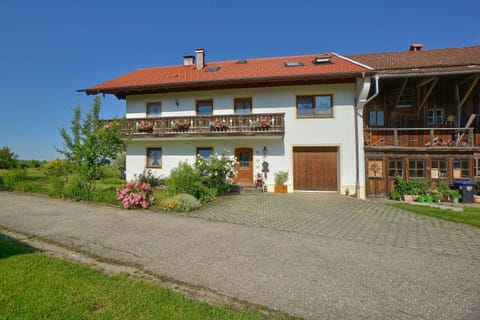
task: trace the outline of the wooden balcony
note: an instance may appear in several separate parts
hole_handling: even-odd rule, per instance
[[[364,128],[364,143],[366,151],[370,151],[390,149],[401,149],[432,150],[461,150],[472,149],[480,146],[480,136],[474,132],[474,128]]]
[[[229,115],[197,116],[177,117],[143,118],[127,119],[123,133],[125,136],[132,134],[132,139],[146,139],[160,137],[166,138],[199,137],[232,137],[236,136],[240,137],[251,136],[276,137],[280,138],[284,136],[285,128],[284,113],[269,113],[267,114]]]

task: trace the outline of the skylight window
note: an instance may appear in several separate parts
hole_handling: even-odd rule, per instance
[[[303,66],[303,63],[302,63],[298,61],[293,61],[289,62],[284,62],[285,67],[296,67]]]
[[[218,66],[214,66],[212,67],[208,67],[206,71],[207,72],[215,72],[219,70],[221,68]]]
[[[311,62],[314,64],[326,64],[331,63],[331,56],[324,56],[322,57],[317,57]]]

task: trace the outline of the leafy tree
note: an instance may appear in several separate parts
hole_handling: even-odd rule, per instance
[[[1,149],[0,150],[0,169],[11,169],[17,167],[18,161],[18,155],[17,155],[9,149],[10,148],[6,146]]]
[[[71,171],[76,173],[83,181],[77,182],[83,184],[82,188],[88,191],[86,193],[90,198],[94,191],[94,181],[99,178],[101,172],[100,168],[110,163],[119,154],[125,151],[127,141],[121,138],[121,131],[123,127],[123,120],[116,120],[106,121],[99,118],[101,106],[101,100],[99,96],[95,97],[92,109],[86,113],[85,117],[82,117],[82,112],[79,106],[74,109],[74,115],[71,121],[70,134],[65,127],[60,127],[60,133],[63,139],[63,148],[56,148],[57,151],[64,156],[69,166]]]

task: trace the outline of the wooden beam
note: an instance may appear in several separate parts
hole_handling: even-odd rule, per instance
[[[438,78],[437,77],[433,77],[428,79],[427,79],[419,83],[416,87],[419,88],[427,84],[432,81],[437,80],[438,82]]]
[[[433,81],[430,86],[428,90],[418,108],[417,113],[418,115],[426,103],[432,92],[438,82],[439,79],[437,78],[432,78],[431,81]]]
[[[402,95],[404,90],[405,90],[408,79],[408,76],[404,81],[398,96],[396,99],[394,106],[396,106],[398,104],[399,100]]]
[[[458,108],[459,106],[459,109],[463,107],[464,104],[468,98],[479,81],[480,80],[480,76],[477,76],[474,80],[465,94],[463,98],[460,102]]]

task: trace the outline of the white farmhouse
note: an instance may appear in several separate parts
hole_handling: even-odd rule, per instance
[[[183,65],[140,69],[81,91],[91,94],[112,94],[126,101],[127,129],[135,132],[127,150],[127,179],[131,179],[145,169],[150,169],[159,176],[165,176],[183,160],[192,163],[197,154],[206,157],[214,153],[223,154],[238,158],[238,172],[236,183],[240,185],[252,185],[258,173],[264,177],[269,190],[273,190],[275,172],[289,171],[288,191],[325,191],[355,194],[363,198],[365,194],[363,135],[363,107],[367,100],[373,69],[334,53],[212,62],[205,61],[205,49],[197,49],[194,56],[185,56]]]

